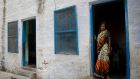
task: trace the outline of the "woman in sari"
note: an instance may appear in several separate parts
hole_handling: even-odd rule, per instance
[[[108,30],[106,28],[106,23],[104,22],[102,22],[100,28],[100,33],[98,34],[97,41],[97,52],[98,56],[95,67],[95,71],[94,76],[98,79],[109,79],[109,66],[110,62],[109,57],[111,50],[110,52],[111,45],[110,34]]]

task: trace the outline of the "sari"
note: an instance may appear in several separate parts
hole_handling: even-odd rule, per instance
[[[109,55],[110,51],[109,44],[109,38],[110,34],[108,30],[103,30],[105,31],[101,31],[98,35],[97,40],[97,50],[98,56],[95,67],[95,74],[94,72],[95,77],[103,79],[107,76],[108,76],[109,68],[109,62],[110,64]]]

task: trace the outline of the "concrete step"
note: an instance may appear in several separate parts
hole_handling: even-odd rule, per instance
[[[0,71],[0,79],[36,79],[36,68],[26,67],[22,67],[24,68],[21,68],[17,71],[12,73],[8,72]]]
[[[1,71],[0,72],[0,79],[31,79],[31,78],[19,75],[7,72]]]
[[[36,70],[37,69],[28,67],[24,67],[20,69],[17,73],[19,75],[20,75],[31,78],[32,79],[36,79]]]
[[[33,67],[24,66],[26,67],[22,67],[22,69],[34,72],[36,72],[36,68],[31,68]]]

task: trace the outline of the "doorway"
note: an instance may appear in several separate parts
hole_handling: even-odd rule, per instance
[[[94,40],[95,35],[96,36],[96,38],[99,33],[100,27],[100,23],[104,21],[105,22],[107,23],[107,29],[110,33],[111,39],[111,45],[112,49],[111,54],[109,58],[110,58],[110,69],[109,74],[111,78],[112,79],[126,79],[127,73],[127,56],[126,49],[127,51],[126,44],[127,46],[126,41],[128,39],[126,35],[127,32],[126,31],[125,11],[125,7],[124,2],[123,0],[119,0],[117,1],[113,1],[101,3],[95,4],[92,5],[91,15],[92,21],[91,19],[92,23],[91,29],[92,29],[91,39],[93,39],[92,42],[91,41],[92,46],[91,54],[91,59],[92,75],[95,71],[95,66],[97,59],[98,56],[96,52],[97,52],[97,42],[98,41]]]
[[[36,20],[34,19],[29,20],[23,21],[23,28],[22,39],[23,53],[23,66],[26,66],[35,68],[36,66]]]

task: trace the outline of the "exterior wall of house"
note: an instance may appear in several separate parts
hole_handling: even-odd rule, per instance
[[[1,38],[1,33],[2,29],[1,29],[3,21],[3,0],[0,0],[0,38]],[[1,46],[1,41],[2,43],[1,39],[0,40],[0,70],[1,68],[2,55]]]
[[[10,1],[12,0],[7,0],[6,3],[6,15],[5,36],[5,40],[8,41],[7,36],[7,27],[8,22],[17,21],[18,21],[18,44],[19,52],[17,53],[12,53],[8,52],[8,42],[5,42],[5,66],[8,71],[13,72],[17,72],[21,69],[22,65],[22,21],[35,17],[36,19],[36,36],[37,64],[37,71],[39,78],[41,75],[42,79],[56,79],[58,78],[63,79],[61,78],[68,79],[80,79],[83,77],[89,77],[90,75],[90,60],[89,55],[90,39],[90,28],[89,9],[89,2],[85,0],[80,1],[80,0],[74,1],[76,0],[68,0],[70,1],[62,0],[57,0],[54,2],[53,0],[49,1],[41,0],[26,0],[22,1],[16,0]],[[57,56],[54,52],[54,11],[60,9],[61,9],[68,7],[73,6],[76,5],[77,18],[78,24],[78,41],[79,55],[61,55],[57,54]],[[44,63],[44,61],[48,63],[46,66]]]
[[[89,5],[88,1],[76,0],[56,0],[55,4],[54,1],[46,1],[45,6],[43,13],[38,14],[38,25],[37,29],[40,30],[37,34],[37,52],[38,56],[37,60],[38,64],[37,63],[39,69],[38,70],[38,77],[40,77],[43,79],[58,79],[56,78],[63,79],[80,79],[86,77],[88,78],[90,74],[89,51],[90,47],[89,49],[90,32],[89,9]],[[64,55],[54,54],[54,15],[54,11],[57,10],[72,6],[75,5],[76,5],[77,18],[78,26],[78,41],[79,55]],[[43,64],[44,60],[45,61],[49,63],[47,65]]]
[[[36,19],[36,35],[37,65],[37,69],[38,77],[40,77],[43,79],[79,79],[88,78],[90,75],[90,23],[89,2],[91,2],[94,0],[42,0],[6,0],[6,11],[5,40],[5,66],[7,70],[13,72],[17,72],[22,66],[22,21],[35,17]],[[79,55],[69,55],[55,54],[54,51],[54,11],[68,7],[72,6],[76,5],[77,18],[78,26],[78,41]],[[139,13],[140,15],[140,5],[139,7],[140,1],[138,0],[128,0],[128,15],[129,25],[130,53],[131,75],[131,79],[135,79],[135,74],[134,74],[136,69],[133,65],[135,58],[136,60],[134,52],[135,54],[136,47],[135,49],[136,44],[139,45],[140,41],[139,33],[140,29],[139,24],[140,22],[139,17],[140,19]],[[8,22],[12,22],[13,21],[18,21],[18,44],[19,52],[17,53],[12,53],[8,52],[7,39],[7,26]],[[2,0],[0,0],[0,31],[1,31],[3,19],[2,14],[3,16],[2,10],[3,4]],[[0,49],[0,62],[1,60],[1,50],[1,46]],[[48,65],[44,64],[44,61],[48,63]],[[0,40],[0,47],[1,45],[1,39]],[[0,36],[1,38],[1,33],[0,32]]]
[[[25,19],[30,18],[36,16],[36,10],[37,4],[36,0],[12,0],[13,1],[9,0],[6,0],[6,20],[5,24],[6,22],[5,27],[5,42],[6,40],[5,45],[5,66],[8,71],[13,72],[14,70],[14,72],[19,70],[22,66],[22,21]],[[18,21],[18,46],[19,50],[18,48],[19,52],[17,53],[12,53],[8,52],[8,36],[7,38],[8,34],[8,22],[12,22],[14,21]]]
[[[131,74],[130,72],[131,76],[131,79],[137,79],[139,78],[140,70],[140,66],[139,68],[140,64],[139,60],[140,58],[140,53],[139,55],[140,51],[140,34],[139,36],[140,30],[140,18],[139,20],[140,16],[140,1],[138,0],[128,0],[128,12],[129,26],[129,36],[130,42],[129,40],[130,46],[130,62]]]

